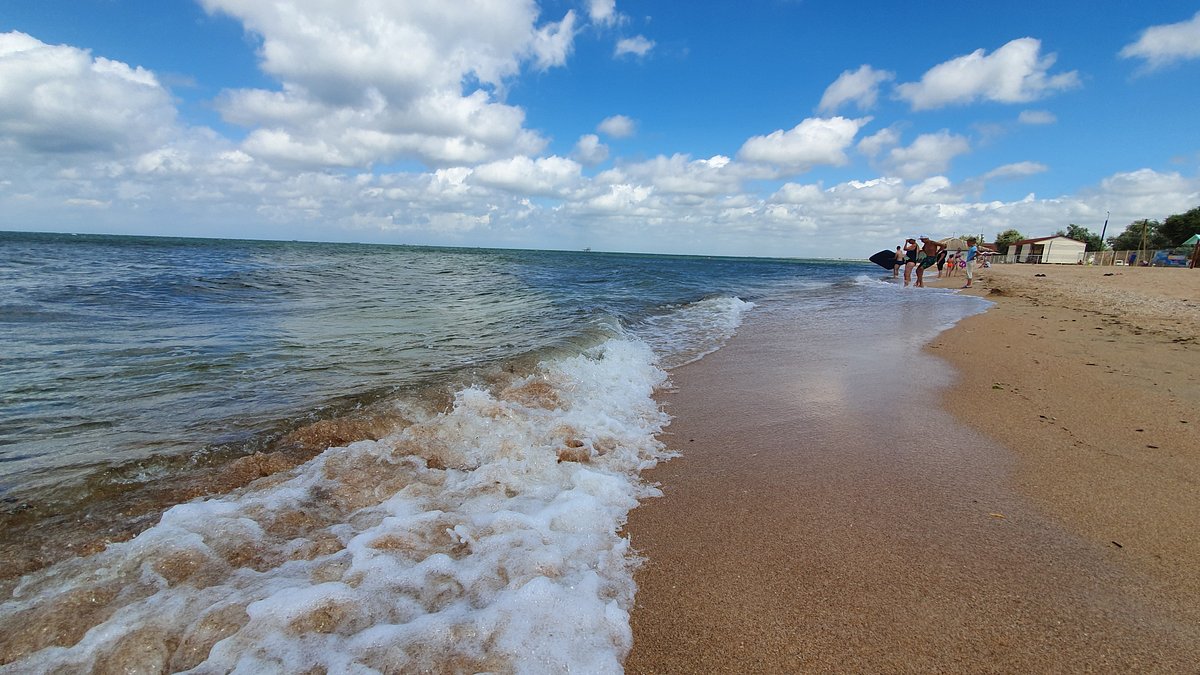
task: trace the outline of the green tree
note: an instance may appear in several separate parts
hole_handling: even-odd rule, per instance
[[[1182,214],[1168,216],[1158,229],[1163,241],[1162,248],[1170,248],[1177,247],[1194,234],[1200,233],[1200,205]]]
[[[1073,224],[1069,224],[1065,232],[1060,230],[1057,234],[1079,241],[1086,242],[1085,251],[1098,251],[1103,250],[1104,246],[1098,234],[1094,234],[1086,228]]]
[[[1143,246],[1143,236],[1145,236],[1145,249],[1150,250],[1169,247],[1166,236],[1160,231],[1162,224],[1155,220],[1143,219],[1129,224],[1121,234],[1108,240],[1109,245],[1116,250],[1140,250]]]
[[[1015,229],[1010,229],[1002,232],[997,236],[995,242],[998,248],[998,252],[1002,254],[1007,254],[1009,246],[1015,242],[1020,241],[1027,238]]]

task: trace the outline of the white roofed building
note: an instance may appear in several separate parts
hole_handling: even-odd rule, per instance
[[[1015,242],[1008,247],[1008,262],[1035,263],[1077,264],[1084,260],[1087,243],[1059,235],[1030,239]]]

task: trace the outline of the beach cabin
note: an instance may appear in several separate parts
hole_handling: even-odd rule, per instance
[[[1063,236],[1057,235],[1053,236],[1018,241],[1010,245],[1008,254],[1009,262],[1033,263],[1076,264],[1083,260],[1086,248],[1086,243]]]
[[[949,237],[937,241],[946,246],[947,250],[952,253],[959,251],[959,252],[967,250],[968,246],[965,240],[957,237]]]

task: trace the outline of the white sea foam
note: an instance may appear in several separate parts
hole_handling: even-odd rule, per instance
[[[755,304],[730,295],[704,299],[669,313],[648,318],[634,330],[640,338],[649,344],[661,356],[666,367],[674,367],[698,360],[718,349],[735,334],[746,312],[754,308]]]
[[[427,416],[390,437],[331,449],[292,472],[270,476],[234,494],[175,506],[150,530],[91,557],[69,560],[25,578],[0,608],[1,672],[97,671],[290,672],[586,672],[619,672],[632,640],[628,618],[635,591],[631,569],[637,560],[618,530],[637,500],[657,493],[637,476],[667,454],[656,436],[668,420],[651,396],[667,377],[649,346],[638,340],[617,338],[576,357],[544,363],[531,376],[485,388],[479,385],[458,392],[451,410]],[[715,299],[704,326],[733,330],[749,303]]]
[[[855,276],[853,280],[856,285],[869,287],[890,286],[888,287],[895,286],[894,282],[878,276],[873,276],[866,274],[860,274]]]

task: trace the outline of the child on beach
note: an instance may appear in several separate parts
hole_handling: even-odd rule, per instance
[[[970,288],[973,282],[974,270],[977,253],[976,239],[972,237],[966,240],[969,248],[966,253],[965,264],[965,269],[966,283],[963,288]]]

